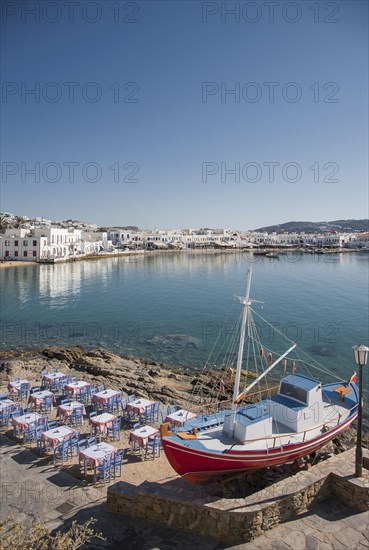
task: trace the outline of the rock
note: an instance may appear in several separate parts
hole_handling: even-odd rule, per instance
[[[336,356],[336,352],[334,347],[333,346],[316,344],[310,347],[310,351],[316,355],[318,355],[324,357],[332,357]]]
[[[160,373],[160,369],[151,369],[148,371],[148,375],[152,377],[155,377],[159,375]]]
[[[188,348],[199,349],[202,344],[201,340],[192,336],[184,334],[164,334],[155,336],[147,340],[147,343],[154,346],[165,347],[170,347],[177,346],[175,347]]]
[[[69,365],[74,362],[81,357],[84,353],[84,349],[80,346],[73,346],[65,348],[54,346],[43,349],[41,352],[44,356],[50,359],[57,359],[62,361],[66,361]]]

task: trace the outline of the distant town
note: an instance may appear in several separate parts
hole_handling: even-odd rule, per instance
[[[356,251],[369,251],[368,220],[340,220],[333,222],[289,222],[285,224],[246,231],[229,228],[213,229],[209,228],[163,229],[145,230],[134,226],[120,227],[100,227],[96,225],[75,220],[54,221],[39,217],[31,218],[6,212],[0,214],[0,258],[2,262],[13,261],[51,263],[62,261],[71,261],[91,257],[141,253],[158,250],[218,250],[251,249],[255,254],[266,253],[274,254],[281,250],[296,250],[313,253]]]

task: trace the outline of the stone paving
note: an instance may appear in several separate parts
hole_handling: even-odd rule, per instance
[[[0,436],[1,449],[0,462],[1,487],[0,500],[1,504],[0,515],[3,520],[11,512],[25,522],[33,518],[41,519],[50,529],[62,529],[76,519],[81,522],[93,517],[97,518],[96,530],[101,531],[107,538],[106,542],[93,542],[89,548],[104,548],[132,550],[162,550],[181,549],[218,550],[227,548],[235,550],[273,549],[278,550],[361,550],[369,548],[369,511],[356,513],[341,504],[333,498],[326,499],[315,508],[297,518],[277,526],[251,542],[233,546],[146,522],[108,513],[105,492],[77,480],[71,475],[48,464],[35,463],[35,455],[4,436]]]

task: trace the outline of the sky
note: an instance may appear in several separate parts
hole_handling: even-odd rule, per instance
[[[364,1],[233,2],[199,1],[37,1],[2,1],[1,26],[1,211],[56,220],[78,219],[101,225],[134,225],[144,228],[226,227],[243,230],[295,220],[316,221],[368,217],[368,3]]]

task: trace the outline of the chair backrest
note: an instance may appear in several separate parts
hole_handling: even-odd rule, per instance
[[[35,433],[36,431],[36,438],[38,439],[40,438],[42,433],[45,431],[43,426],[37,425],[36,428]]]
[[[58,368],[56,367],[52,368],[52,371],[50,372],[54,373],[58,372]]]
[[[133,395],[129,395],[128,398],[128,403],[130,403],[136,400],[136,398],[135,394],[131,394]]]
[[[97,388],[97,393],[105,390],[105,386],[103,385],[99,385]]]
[[[54,420],[48,423],[48,428],[51,429],[55,428],[59,426],[59,424],[57,420]]]
[[[78,419],[83,418],[83,410],[82,406],[80,407],[78,407],[74,409],[73,408],[72,415],[74,419]]]
[[[165,422],[166,420],[167,415],[168,417],[168,407],[164,407],[161,409],[161,413],[162,421]]]
[[[36,393],[41,391],[41,387],[40,386],[36,386],[32,388],[32,393]]]
[[[93,436],[93,437],[88,438],[88,445],[90,446],[96,444],[96,437]]]
[[[152,441],[154,445],[155,446],[159,446],[160,448],[161,444],[161,438],[160,434],[155,434],[152,440]]]
[[[36,431],[36,422],[30,422],[25,430],[25,431],[30,432]]]
[[[61,400],[61,405],[63,405],[71,402],[70,398],[66,398]]]
[[[89,444],[87,439],[83,439],[79,440],[78,444],[79,450],[82,450],[88,448]]]
[[[141,422],[138,422],[134,424],[133,427],[134,430],[140,428],[141,426]]]
[[[122,410],[123,412],[126,408],[128,401],[129,400],[125,397],[126,398],[122,398],[120,403],[121,405]]]
[[[20,410],[16,410],[18,411],[14,411],[11,413],[11,417],[14,418],[21,416],[22,416],[22,411]]]
[[[124,458],[125,450],[126,449],[119,449],[113,456],[113,458],[115,465],[122,463]]]
[[[49,427],[48,421],[47,417],[43,417],[37,421],[37,429],[40,429],[46,432]]]
[[[71,435],[69,438],[70,444],[75,445],[78,443],[79,443],[79,435],[77,432],[72,434]]]
[[[89,418],[93,418],[93,417],[97,416],[97,411],[93,411],[89,413]]]
[[[58,446],[57,444],[56,450],[62,451],[64,452],[68,450],[70,446],[70,438],[64,438],[60,444]]]
[[[121,417],[118,417],[114,419],[112,423],[113,428],[118,429],[120,430],[121,426]]]

